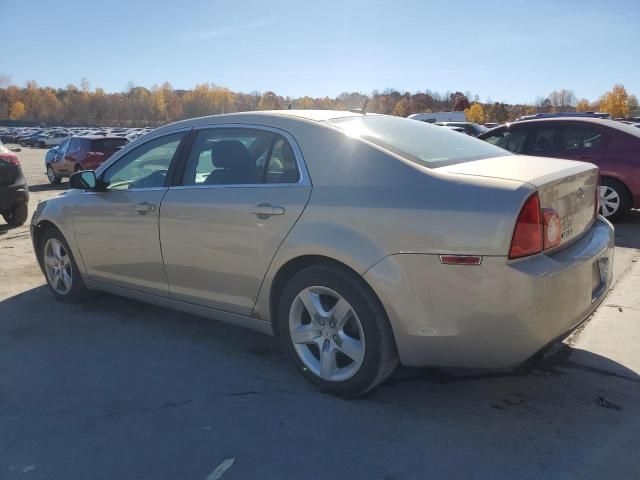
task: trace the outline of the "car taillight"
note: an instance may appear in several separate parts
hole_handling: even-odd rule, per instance
[[[558,213],[552,209],[542,209],[543,219],[543,231],[544,235],[543,242],[543,249],[546,250],[554,247],[560,244],[561,240],[561,222]]]
[[[543,247],[543,227],[539,196],[536,191],[527,199],[520,212],[517,219],[513,234],[508,259],[515,259],[535,254],[541,252]]]
[[[15,155],[3,155],[5,156],[0,156],[0,161],[14,165],[20,165],[20,163],[17,156]]]

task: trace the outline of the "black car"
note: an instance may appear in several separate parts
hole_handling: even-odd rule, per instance
[[[437,122],[434,124],[441,126],[462,128],[466,134],[470,135],[475,137],[487,131],[488,128],[473,122],[459,122],[452,121],[448,122]]]
[[[29,195],[27,183],[19,163],[18,157],[0,142],[0,212],[7,223],[12,226],[18,226],[23,224],[27,220],[28,214],[28,205]]]

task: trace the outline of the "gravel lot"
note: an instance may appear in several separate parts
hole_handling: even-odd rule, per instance
[[[640,478],[640,377],[636,369],[624,367],[607,356],[572,347],[574,341],[559,344],[543,359],[513,372],[455,372],[426,369],[401,369],[389,380],[362,400],[344,401],[316,393],[288,364],[275,339],[247,330],[105,294],[85,305],[66,305],[53,299],[35,262],[27,225],[13,230],[0,223],[0,479],[46,479],[201,479],[296,478],[393,479],[416,478]],[[640,256],[640,212],[634,212],[626,222],[616,225],[615,279],[621,282]],[[44,150],[24,149],[18,154],[31,188],[31,211],[40,200],[53,197],[68,185],[49,186],[43,168]],[[600,309],[618,307],[604,302]]]

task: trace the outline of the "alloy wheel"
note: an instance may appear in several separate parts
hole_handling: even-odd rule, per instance
[[[45,245],[43,259],[46,273],[49,283],[56,293],[63,295],[67,294],[71,290],[73,278],[73,272],[70,257],[63,244],[57,238],[50,238]]]
[[[348,301],[335,291],[324,286],[312,286],[304,289],[294,298],[289,315],[289,329],[294,348],[299,358],[307,369],[325,381],[337,382],[346,380],[354,376],[359,370],[364,360],[365,348],[365,338],[362,325],[355,311]]]
[[[50,183],[54,183],[56,180],[56,176],[51,166],[50,165],[47,169],[47,176]]]
[[[605,185],[600,187],[600,205],[603,216],[608,217],[615,214],[620,207],[620,203],[621,199],[617,191],[610,187]]]

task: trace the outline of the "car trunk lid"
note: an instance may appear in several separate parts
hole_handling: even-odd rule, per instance
[[[517,155],[511,155],[468,162],[437,168],[436,171],[444,173],[499,178],[520,181],[531,184],[537,188],[542,209],[554,209],[559,215],[561,226],[561,245],[565,244],[580,235],[592,225],[596,206],[596,191],[598,184],[598,167],[589,163],[558,159]]]

